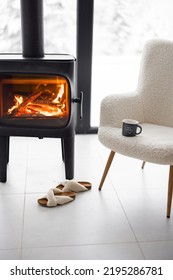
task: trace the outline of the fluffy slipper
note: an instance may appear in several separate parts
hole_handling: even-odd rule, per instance
[[[67,180],[64,182],[59,184],[56,188],[63,192],[67,192],[71,191],[76,193],[85,191],[90,190],[92,186],[90,182],[86,182],[78,181],[79,182],[72,180]]]
[[[39,204],[39,205],[47,207],[53,207],[65,204],[70,202],[74,200],[76,196],[77,195],[73,192],[63,192],[55,188],[56,189],[50,189],[47,194],[47,195],[37,200],[37,201]]]

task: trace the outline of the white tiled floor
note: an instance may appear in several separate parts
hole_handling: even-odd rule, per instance
[[[146,163],[145,170],[141,170],[141,162],[137,160],[118,155],[116,155],[105,183],[101,192],[98,191],[98,186],[108,155],[109,151],[98,142],[97,135],[76,135],[75,153],[75,179],[91,181],[93,186],[91,192],[79,193],[73,202],[59,207],[51,208],[43,208],[37,204],[37,199],[51,188],[56,186],[60,181],[64,180],[64,166],[61,159],[61,151],[60,140],[54,139],[44,139],[12,137],[10,148],[10,161],[8,165],[8,183],[0,183],[0,259],[110,259],[173,259],[173,215],[170,219],[166,219],[166,207],[168,172],[168,166],[163,166]]]

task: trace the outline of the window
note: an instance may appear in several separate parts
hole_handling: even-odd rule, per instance
[[[45,53],[69,53],[75,56],[76,54],[76,0],[43,0],[44,10],[44,33],[45,49]],[[10,53],[14,52],[18,53],[22,52],[21,31],[21,21],[20,0],[7,0],[1,2],[0,19],[0,53]]]
[[[100,102],[105,95],[126,92],[135,90],[137,83],[140,59],[140,55],[144,45],[148,39],[155,38],[172,39],[173,22],[172,18],[173,0],[147,0],[143,1],[133,0],[95,0],[94,5],[94,25],[93,48],[93,60],[92,83],[92,97],[91,120],[91,125],[95,126],[99,124],[99,116]]]
[[[0,53],[10,53],[21,52],[21,29],[20,8],[20,1],[16,0],[7,0],[5,1],[1,1],[0,18]]]
[[[76,56],[76,0],[44,0],[44,21],[45,19],[44,28],[45,50],[46,53],[64,53],[71,54]]]

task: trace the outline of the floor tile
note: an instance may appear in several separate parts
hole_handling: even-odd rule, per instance
[[[47,193],[47,192],[50,188],[54,188],[58,183],[65,180],[65,174],[64,165],[62,162],[60,163],[49,160],[50,161],[46,160],[37,159],[33,160],[34,159],[29,159],[28,162],[27,172],[26,185],[26,192],[29,193],[34,193],[43,192]]]
[[[95,135],[90,134],[92,135],[87,134],[89,135],[76,135],[75,138],[75,147],[76,157],[95,157],[99,155],[98,144],[99,144],[97,135],[93,134]]]
[[[0,194],[24,193],[26,185],[25,186],[27,167],[26,163],[27,159],[27,152],[28,142],[26,138],[12,137],[10,139],[10,147],[9,162],[7,166],[7,182],[5,183],[0,183]]]
[[[168,240],[173,238],[173,221],[172,216],[169,220],[166,216],[166,212],[167,192],[165,189],[142,189],[140,190],[131,190],[127,191],[127,190],[122,191],[118,190],[117,193],[131,225],[138,241]]]
[[[104,168],[102,161],[98,158],[100,157],[95,157],[81,158],[77,157],[76,159],[75,168],[75,179],[79,181],[89,181],[92,183],[93,187],[93,189],[98,190]],[[105,191],[110,190],[114,190],[111,182],[109,178],[109,176],[105,181],[104,187],[103,190]]]
[[[61,153],[61,139],[57,138],[45,138],[41,139],[33,137],[34,138],[31,138],[29,143],[28,146],[28,158],[31,159],[37,159],[54,161],[62,160]]]
[[[15,249],[11,250],[0,250],[0,260],[20,260],[21,258],[21,249]]]
[[[138,245],[135,243],[124,243],[122,244],[110,244],[98,245],[76,246],[51,247],[46,248],[28,249],[24,249],[22,255],[23,259],[45,259],[50,260],[48,259],[67,260],[117,260],[128,260],[143,259],[143,256],[140,250]]]
[[[140,245],[141,248],[145,257],[145,259],[156,260],[173,260],[173,240],[168,240],[170,241],[164,241],[146,242],[141,242]]]
[[[66,245],[96,244],[103,243],[128,242],[134,242],[135,240],[134,236],[118,201],[114,192],[106,192],[102,193],[98,191],[91,191],[93,190],[78,194],[75,201],[63,206],[52,208],[47,208],[37,205],[36,201],[38,197],[37,195],[27,195],[26,200],[25,219],[24,228],[23,247],[38,247]]]
[[[23,193],[25,192],[26,184],[26,171],[27,173],[26,166],[26,161],[21,160],[23,161],[22,162],[18,161],[14,162],[9,162],[7,169],[7,181],[4,183],[0,183],[0,194],[17,194]]]
[[[13,195],[0,195],[0,245],[0,249],[12,249],[21,248],[22,232],[23,218],[24,196],[24,195],[15,194]]]
[[[14,162],[12,163],[20,162],[22,166],[23,160],[24,162],[27,158],[28,154],[28,146],[31,140],[31,138],[25,137],[10,137],[9,154],[9,162]]]
[[[142,161],[117,154],[114,158],[113,162],[110,169],[109,176],[116,189],[118,188],[123,189],[127,189],[156,188],[167,188],[168,176],[169,170],[169,166],[156,164],[146,163],[144,169],[141,169],[141,167]]]

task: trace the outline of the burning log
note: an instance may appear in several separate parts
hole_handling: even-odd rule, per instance
[[[63,111],[54,104],[49,105],[45,104],[37,104],[33,103],[35,104],[30,104],[27,106],[27,110],[28,110],[32,112],[34,112],[34,114],[38,116],[38,115],[51,116],[59,116],[63,114]]]
[[[12,117],[20,116],[21,115],[23,110],[25,110],[27,106],[35,100],[43,93],[44,89],[41,90],[39,89],[41,85],[39,84],[38,84],[33,93],[32,93],[26,98],[25,99],[20,105],[19,103],[19,106],[12,111],[11,114]],[[44,86],[43,84],[42,87]]]

